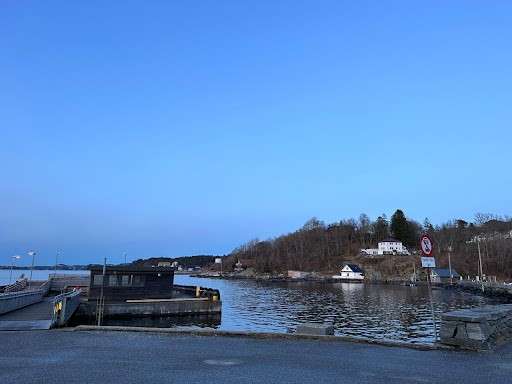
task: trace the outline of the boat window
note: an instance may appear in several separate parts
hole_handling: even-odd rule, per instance
[[[124,286],[129,286],[130,284],[130,276],[128,275],[123,275],[122,278],[121,285]]]
[[[132,286],[135,287],[144,287],[145,283],[145,276],[137,275],[133,275]]]
[[[108,285],[111,286],[118,286],[119,284],[118,276],[116,275],[109,275],[108,280]]]
[[[93,281],[93,285],[96,286],[101,286],[103,283],[103,276],[101,275],[94,275]]]

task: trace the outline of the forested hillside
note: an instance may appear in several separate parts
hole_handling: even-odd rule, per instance
[[[236,249],[230,255],[230,262],[240,260],[245,264],[253,267],[259,272],[277,273],[292,269],[308,271],[335,272],[342,263],[356,258],[362,248],[376,247],[378,242],[390,236],[400,239],[411,252],[416,252],[420,234],[424,232],[429,233],[433,239],[438,266],[447,266],[448,251],[451,246],[452,266],[461,274],[475,276],[478,272],[478,246],[480,242],[484,274],[506,278],[512,277],[512,219],[500,217],[490,214],[477,214],[473,222],[457,220],[434,226],[426,218],[422,224],[407,218],[401,210],[397,210],[389,221],[385,214],[372,221],[366,214],[361,214],[358,220],[350,219],[328,224],[314,218],[310,219],[297,231],[264,241],[252,240]]]

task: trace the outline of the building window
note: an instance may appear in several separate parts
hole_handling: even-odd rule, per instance
[[[101,286],[103,283],[103,276],[101,275],[94,275],[93,280],[93,285],[96,286]]]

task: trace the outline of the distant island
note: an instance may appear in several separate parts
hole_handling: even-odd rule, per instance
[[[155,266],[159,263],[172,262],[176,262],[181,266],[186,268],[191,267],[204,267],[213,264],[216,258],[226,256],[204,255],[196,255],[192,256],[164,257],[152,257],[145,259],[138,259],[128,264],[143,266]],[[57,266],[53,265],[37,265],[33,267],[34,270],[63,270],[70,271],[77,270],[75,271],[89,270],[90,267],[97,264],[74,265],[62,264],[58,264]],[[12,269],[17,270],[26,270],[31,268],[30,266],[20,266],[0,265],[0,270]],[[108,265],[113,265],[109,263]]]
[[[88,270],[89,266],[90,265],[76,265],[58,264],[57,266],[53,265],[36,265],[32,268],[35,270],[55,270],[53,269],[62,270]],[[31,266],[12,266],[0,265],[0,270],[12,269],[15,270],[24,270],[31,269]]]

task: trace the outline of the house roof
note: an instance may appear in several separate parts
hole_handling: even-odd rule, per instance
[[[381,241],[382,242],[401,242],[400,240],[390,237],[391,238],[387,238]]]
[[[436,273],[440,278],[450,278],[450,270],[447,268],[433,268],[432,271]],[[453,277],[459,278],[460,276],[455,269],[452,268],[452,273]]]
[[[358,265],[354,264],[345,264],[345,266],[347,266],[353,271],[351,272],[356,272],[363,273],[363,271]]]

